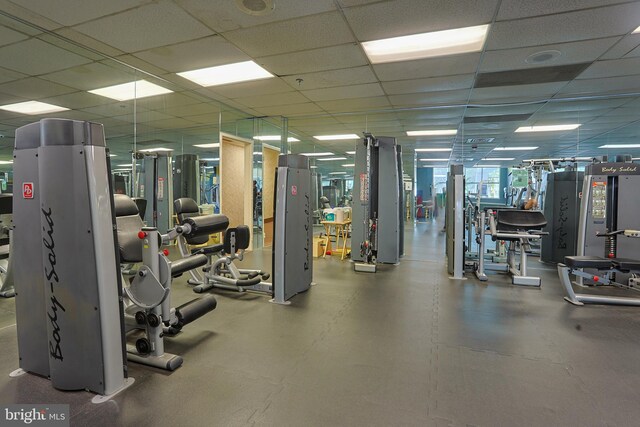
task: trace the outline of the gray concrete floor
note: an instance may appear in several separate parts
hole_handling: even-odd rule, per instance
[[[314,261],[314,277],[318,284],[308,292],[294,297],[289,308],[270,304],[265,296],[218,292],[218,309],[188,326],[181,335],[168,341],[167,350],[184,356],[184,366],[172,373],[133,364],[128,365],[136,384],[107,403],[93,406],[90,392],[56,392],[45,379],[29,375],[10,379],[7,374],[18,367],[13,300],[0,300],[0,403],[71,403],[72,426],[195,426],[272,425],[279,426],[324,425],[399,425],[570,426],[638,425],[640,413],[638,402],[640,379],[640,318],[635,308],[598,306],[574,307],[564,302],[555,270],[532,260],[530,266],[543,276],[543,289],[514,288],[507,277],[496,273],[487,283],[447,280],[444,256],[444,236],[436,224],[422,223],[406,230],[406,256],[399,266],[382,266],[375,275],[353,272],[351,263],[334,258]],[[183,276],[174,283],[175,306],[194,297]],[[243,264],[270,268],[269,252],[261,250],[249,255]]]

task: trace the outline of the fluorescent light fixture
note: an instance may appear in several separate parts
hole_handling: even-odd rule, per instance
[[[117,155],[113,154],[109,154],[109,157],[117,157]]]
[[[346,172],[331,172],[328,174],[333,175],[343,175],[348,173]]]
[[[632,33],[632,34],[636,34],[640,33],[640,26],[636,28]]]
[[[599,148],[604,149],[616,149],[635,148],[640,148],[640,144],[607,144],[599,147]]]
[[[343,140],[360,139],[360,136],[359,136],[355,134],[340,134],[336,135],[321,135],[313,136],[313,139],[314,138],[321,141],[336,140]]]
[[[314,153],[299,153],[301,154],[310,157],[314,157],[327,156],[334,155],[334,153],[332,152],[316,152]]]
[[[450,148],[417,148],[413,151],[418,152],[449,152],[453,150]]]
[[[219,148],[220,144],[221,143],[210,143],[208,144],[195,144],[194,147],[203,148]]]
[[[344,164],[341,166],[346,167],[353,167],[356,165],[354,164]]]
[[[353,151],[346,151],[346,154],[351,155],[353,155],[357,152]]]
[[[407,136],[448,136],[457,134],[457,129],[442,129],[440,130],[428,130],[408,131],[406,132]]]
[[[213,166],[206,166],[203,168],[208,169],[212,169],[215,167]]]
[[[256,152],[258,151],[254,152],[253,151],[253,155],[257,155],[262,156],[262,152]]]
[[[67,108],[58,106],[50,104],[37,101],[27,101],[23,102],[1,106],[0,105],[0,109],[13,112],[24,114],[33,115],[44,114],[63,111],[70,110]]]
[[[269,78],[274,77],[273,75],[253,61],[245,61],[236,63],[217,66],[194,70],[177,73],[178,75],[202,86],[206,87]]]
[[[10,161],[6,160],[0,160],[0,165],[4,165],[13,164],[13,162],[11,159]]]
[[[559,131],[572,130],[576,129],[582,125],[579,124],[569,124],[565,125],[552,125],[530,126],[524,126],[519,128],[515,130],[516,133],[533,132],[538,132]]]
[[[139,150],[137,151],[141,152],[170,152],[175,150],[168,148],[158,147],[156,148],[151,148]]]
[[[499,168],[503,167],[501,165],[493,164],[478,164],[474,167],[485,168]]]
[[[481,160],[483,161],[511,161],[516,159],[514,158],[503,158],[494,157],[490,158],[485,158]]]
[[[430,158],[424,158],[422,159],[418,159],[421,161],[434,161],[447,162],[450,160],[447,158],[442,159]]]
[[[344,160],[348,159],[345,157],[323,157],[325,158],[320,158],[316,160],[323,161],[331,161]]]
[[[207,161],[207,162],[211,161],[211,162],[215,161],[219,161],[221,159],[217,158],[204,158],[199,160],[203,161]]]
[[[136,99],[165,94],[174,92],[173,91],[149,82],[145,80],[131,82],[87,91],[90,93],[106,97],[120,101],[125,101],[137,98]]]
[[[310,168],[316,169],[317,167],[318,166],[312,165],[311,164]]]
[[[485,42],[489,25],[483,25],[403,36],[365,42],[361,43],[370,61],[374,64],[403,61],[481,51]]]
[[[254,136],[253,139],[263,141],[281,141],[281,136],[279,135],[265,135],[263,136]],[[289,142],[299,142],[300,140],[294,137],[288,137],[287,140]]]
[[[494,151],[530,151],[538,149],[540,147],[534,146],[530,146],[532,147],[498,147],[494,148]]]
[[[130,167],[133,165],[131,164],[121,164],[117,165],[117,167]]]

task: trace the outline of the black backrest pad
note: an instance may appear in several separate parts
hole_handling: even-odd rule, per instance
[[[138,213],[137,207],[135,203],[130,197],[120,194],[114,194],[114,204],[116,216],[117,233],[118,243],[120,251],[120,262],[125,263],[136,263],[142,261],[142,240],[139,239],[138,233],[145,226]]]
[[[515,231],[522,230],[526,231],[531,230],[539,230],[546,226],[547,222],[542,212],[538,211],[506,209],[507,210],[498,210],[496,215],[497,229],[499,231]]]
[[[185,237],[190,238],[206,235],[207,239],[210,234],[218,233],[226,230],[229,224],[229,219],[224,215],[218,215],[214,214],[212,215],[204,215],[185,218],[182,224],[189,224],[191,228],[191,232],[189,234],[185,234]]]
[[[174,201],[174,211],[177,216],[179,223],[183,223],[185,218],[187,218],[200,215],[199,207],[194,199],[188,198],[179,198]]]
[[[225,253],[230,254],[233,252],[231,246],[231,238],[234,233],[235,235],[235,249],[236,251],[248,248],[250,241],[250,231],[248,226],[244,225],[235,228],[231,228],[226,230],[224,241],[224,249]]]

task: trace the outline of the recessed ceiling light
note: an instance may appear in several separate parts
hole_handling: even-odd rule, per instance
[[[0,160],[0,165],[4,165],[13,164],[13,161],[11,160]]]
[[[253,155],[257,155],[261,156],[262,154],[262,152],[261,152],[255,151],[257,152],[253,152]]]
[[[443,159],[431,158],[424,158],[422,159],[418,159],[421,161],[436,161],[447,162],[450,160],[447,158]]]
[[[640,33],[640,26],[636,28],[632,33],[633,34],[635,34]]]
[[[262,136],[254,136],[253,139],[254,139],[262,141],[281,141],[281,136],[279,135],[266,135]],[[299,142],[300,140],[294,137],[288,137],[288,142]]]
[[[640,144],[607,144],[599,147],[599,148],[604,149],[616,149],[635,148],[640,148]]]
[[[478,164],[474,167],[487,168],[499,168],[503,167],[501,165],[493,164]]]
[[[430,130],[408,131],[406,132],[407,136],[438,136],[457,135],[457,129],[446,129],[444,130]]]
[[[516,159],[514,158],[503,158],[494,157],[490,158],[486,158],[482,159],[484,161],[511,161]]]
[[[332,152],[315,152],[313,153],[298,153],[309,157],[330,156],[335,154]]]
[[[526,63],[533,64],[537,64],[554,60],[562,56],[561,52],[557,50],[543,50],[545,51],[536,52],[528,56],[525,60]]]
[[[219,148],[220,144],[221,143],[210,143],[208,144],[195,144],[194,147],[203,148]]]
[[[109,157],[117,157],[117,155],[113,154],[109,154]]]
[[[331,172],[328,174],[333,175],[340,175],[347,174],[347,172]]]
[[[323,157],[325,158],[320,158],[316,160],[323,161],[329,161],[342,160],[346,160],[346,157]]]
[[[357,152],[353,151],[346,151],[346,154],[351,155],[353,155]]]
[[[453,150],[450,148],[417,148],[413,151],[420,152],[449,152]]]
[[[218,161],[221,159],[217,158],[204,158],[199,160],[210,162],[209,161],[213,162],[214,161]]]
[[[353,167],[356,165],[354,164],[344,164],[341,166],[346,167]]]
[[[194,70],[177,73],[178,75],[205,87],[221,85],[246,81],[256,80],[274,77],[273,75],[253,61],[242,62],[217,66]]]
[[[0,105],[0,109],[8,111],[31,115],[45,114],[50,113],[63,111],[70,110],[67,108],[58,106],[50,104],[37,101],[27,101],[23,102],[1,106]]]
[[[141,152],[170,152],[175,150],[168,148],[159,147],[157,148],[151,148],[139,150],[137,151]]]
[[[355,134],[339,134],[337,135],[323,135],[313,136],[315,139],[323,141],[332,140],[343,140],[360,139],[360,136],[359,136]]]
[[[149,82],[145,80],[140,80],[132,82],[106,87],[87,91],[90,93],[106,97],[120,101],[126,101],[136,98],[136,99],[159,95],[163,94],[172,93],[173,91]]]
[[[515,131],[516,133],[531,132],[539,132],[556,131],[573,130],[581,126],[580,124],[568,124],[566,125],[553,125],[531,126],[526,126],[520,127]]]
[[[375,64],[399,61],[405,61],[433,57],[481,51],[485,42],[489,25],[476,26],[404,36],[364,42],[362,45],[371,63]]]
[[[540,147],[534,146],[530,147],[498,147],[494,148],[494,151],[530,151],[538,149]]]

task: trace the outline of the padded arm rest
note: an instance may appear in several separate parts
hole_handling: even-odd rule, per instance
[[[191,232],[188,234],[183,234],[187,239],[200,236],[221,232],[226,230],[229,224],[228,218],[224,215],[203,215],[201,216],[185,218],[182,224],[189,224],[191,228]]]
[[[180,259],[175,261],[172,261],[171,266],[171,273],[172,277],[176,277],[187,271],[203,266],[207,263],[207,257],[201,254],[197,254],[189,257]]]

